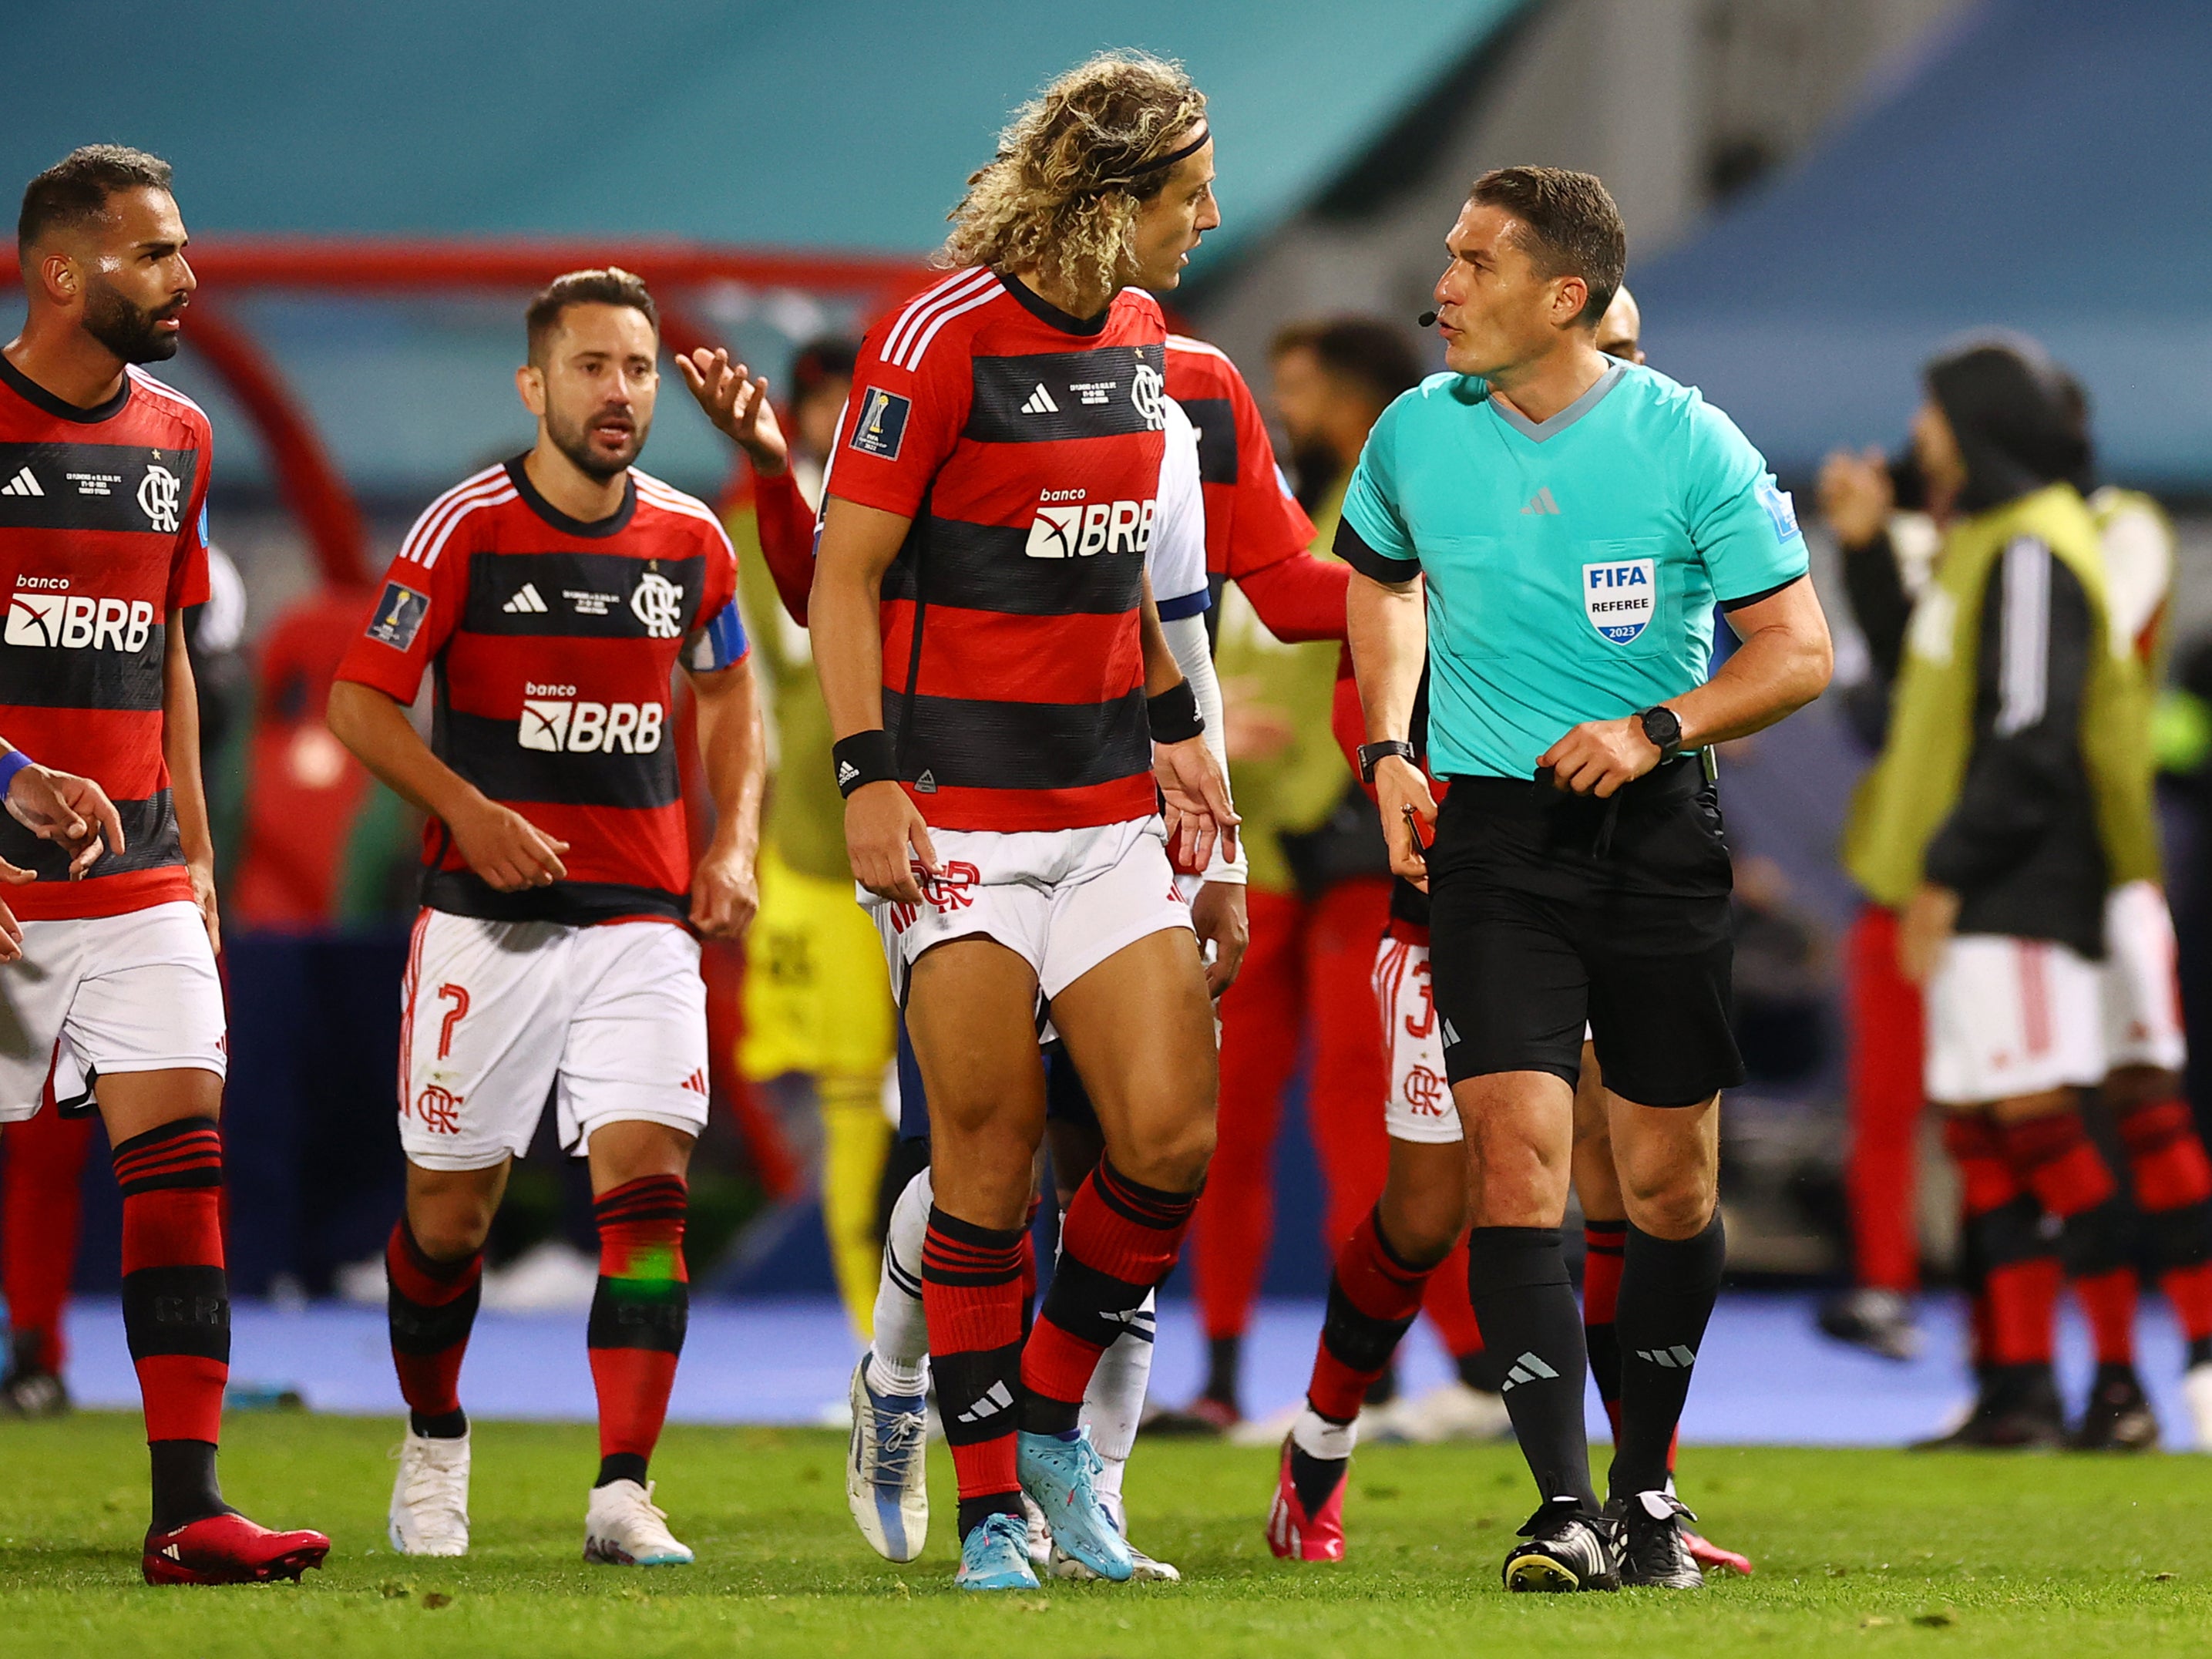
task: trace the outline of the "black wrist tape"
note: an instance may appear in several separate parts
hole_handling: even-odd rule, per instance
[[[1158,743],[1178,743],[1200,736],[1205,728],[1192,687],[1186,679],[1166,691],[1147,699],[1147,711],[1152,738]]]
[[[832,754],[835,777],[842,795],[849,797],[857,788],[876,781],[897,780],[892,741],[886,731],[878,728],[858,732],[833,744]]]

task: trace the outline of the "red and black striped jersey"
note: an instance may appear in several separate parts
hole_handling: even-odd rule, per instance
[[[1239,580],[1305,550],[1313,542],[1316,530],[1280,472],[1267,428],[1250,389],[1235,364],[1218,348],[1184,335],[1168,336],[1165,374],[1168,393],[1182,407],[1199,433],[1200,475],[1205,502],[1208,572],[1215,580]]]
[[[952,830],[1054,830],[1145,817],[1156,808],[1139,619],[1164,444],[1165,327],[1158,303],[1140,290],[1123,290],[1098,317],[1082,320],[1058,310],[1011,276],[979,266],[951,274],[873,328],[864,345],[825,488],[827,494],[914,520],[882,586],[883,704],[902,780],[929,823]]]
[[[0,812],[0,857],[38,872],[36,884],[5,889],[6,903],[26,921],[112,915],[193,896],[182,859],[164,753],[163,690],[167,633],[178,611],[208,599],[205,507],[211,432],[201,408],[133,366],[117,395],[96,409],[77,408],[52,395],[0,357],[0,566],[10,599],[0,640],[0,736],[38,762],[95,779],[115,803],[124,824],[125,851],[104,856],[84,881],[70,882],[64,855]]]
[[[434,909],[494,920],[586,923],[645,915],[684,918],[691,872],[672,715],[672,675],[678,664],[704,671],[741,660],[746,646],[734,606],[735,555],[708,506],[633,468],[617,512],[590,524],[562,514],[534,488],[520,458],[470,477],[430,505],[404,542],[364,635],[350,648],[337,675],[411,703],[427,668],[434,672],[433,752],[488,797],[520,811],[541,830],[569,844],[564,882],[501,894],[469,870],[442,823],[426,825],[424,903]]]

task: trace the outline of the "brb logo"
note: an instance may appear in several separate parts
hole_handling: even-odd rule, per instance
[[[674,638],[679,634],[683,586],[655,573],[648,573],[641,579],[629,603],[633,613],[645,627],[650,638]]]
[[[1631,642],[1644,632],[1656,614],[1656,561],[1646,559],[1587,564],[1582,567],[1583,597],[1587,617],[1603,638],[1617,645]]]
[[[17,591],[11,597],[3,635],[7,645],[69,649],[107,648],[135,653],[146,648],[155,616],[153,605],[144,601],[130,602],[60,592]]]
[[[1042,559],[1087,557],[1103,553],[1130,553],[1141,556],[1148,549],[1157,508],[1154,499],[1084,502],[1081,490],[1045,490],[1041,497],[1024,549],[1027,557]],[[1053,504],[1065,495],[1077,498],[1065,505]]]
[[[658,750],[662,741],[665,709],[659,703],[602,702],[574,699],[575,686],[527,684],[517,730],[519,746],[543,752],[650,754]]]

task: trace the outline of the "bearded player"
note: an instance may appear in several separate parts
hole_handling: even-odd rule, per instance
[[[634,468],[648,434],[658,388],[658,311],[640,279],[611,268],[560,276],[532,302],[519,389],[539,428],[531,452],[471,477],[431,505],[404,542],[366,631],[345,659],[329,703],[331,727],[378,776],[427,814],[423,897],[404,981],[399,1134],[408,1159],[406,1206],[387,1244],[391,1347],[410,1419],[388,1518],[392,1545],[403,1553],[452,1556],[467,1552],[470,1437],[457,1380],[478,1301],[483,1245],[513,1160],[528,1147],[550,1092],[562,1145],[589,1163],[602,1259],[586,1337],[599,1405],[601,1460],[586,1507],[585,1559],[651,1566],[691,1561],[653,1502],[647,1474],[685,1332],[689,1298],[683,1249],[688,1157],[708,1113],[706,1013],[696,935],[736,937],[752,916],[763,761],[759,707],[735,599],[735,556],[711,509]],[[678,783],[672,678],[685,670],[716,823],[694,870]],[[406,716],[426,670],[435,668],[435,735],[426,745]]]
[[[0,662],[0,777],[9,812],[0,819],[0,849],[21,933],[0,972],[0,1122],[32,1118],[50,1085],[59,1110],[102,1116],[122,1196],[124,1323],[142,1389],[152,1471],[152,1517],[142,1562],[149,1583],[229,1583],[297,1577],[328,1553],[324,1534],[260,1528],[223,1503],[215,1470],[231,1332],[223,1251],[220,1103],[227,1058],[213,855],[198,762],[197,702],[179,613],[208,599],[205,518],[210,429],[203,410],[135,367],[174,356],[195,283],[167,165],[148,154],[104,144],[80,149],[29,183],[19,222],[19,256],[28,307],[23,331],[0,352],[0,558],[12,590]],[[83,770],[85,777],[46,770],[36,756]]]

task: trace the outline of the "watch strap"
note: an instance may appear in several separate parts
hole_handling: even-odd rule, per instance
[[[1364,783],[1374,782],[1376,769],[1381,760],[1394,756],[1402,758],[1411,763],[1418,763],[1418,753],[1412,744],[1402,739],[1387,739],[1359,745],[1357,751],[1361,781]]]

